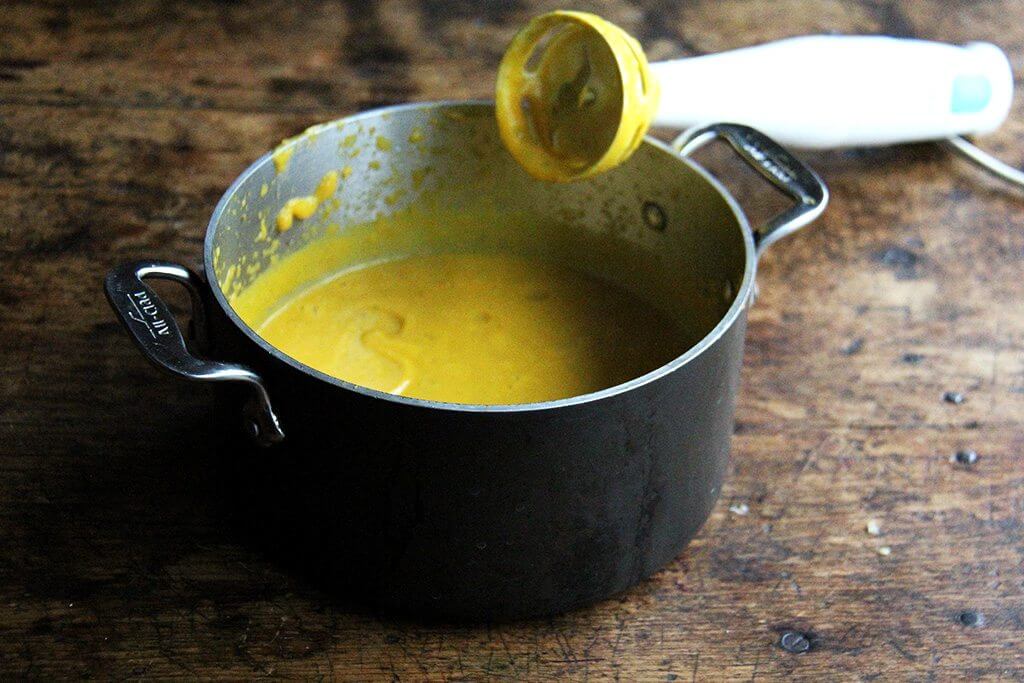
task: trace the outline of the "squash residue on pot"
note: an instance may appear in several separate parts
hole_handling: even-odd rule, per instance
[[[333,170],[326,173],[321,179],[313,195],[292,198],[286,201],[278,213],[276,219],[276,226],[279,231],[283,232],[291,228],[295,219],[302,220],[308,218],[315,213],[320,204],[332,196],[337,189],[339,181],[339,172]]]

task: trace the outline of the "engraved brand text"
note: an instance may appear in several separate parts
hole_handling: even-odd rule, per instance
[[[132,292],[129,296],[133,310],[128,313],[133,320],[143,324],[155,339],[157,335],[166,336],[170,334],[170,329],[167,322],[161,317],[159,308],[154,304],[146,290]]]

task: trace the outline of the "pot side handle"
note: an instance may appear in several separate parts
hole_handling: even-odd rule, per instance
[[[186,379],[201,381],[244,383],[251,388],[251,396],[244,409],[247,431],[257,443],[266,446],[282,441],[284,436],[261,377],[244,365],[210,360],[195,356],[188,348],[184,337],[169,308],[143,280],[147,278],[165,279],[184,285],[191,295],[194,326],[197,330],[204,330],[205,313],[201,292],[204,283],[193,271],[175,263],[151,260],[144,260],[119,265],[109,272],[105,281],[105,293],[110,304],[144,356],[159,368]]]
[[[802,162],[777,143],[755,129],[743,125],[731,123],[719,123],[687,130],[672,142],[672,146],[681,156],[686,156],[718,137],[725,140],[741,158],[779,189],[794,200],[794,205],[754,230],[754,238],[758,257],[775,241],[792,233],[813,221],[824,211],[828,201],[828,190],[821,178]]]

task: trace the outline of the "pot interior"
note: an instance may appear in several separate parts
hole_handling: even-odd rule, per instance
[[[249,322],[268,316],[268,308],[316,281],[345,268],[413,255],[498,252],[562,263],[618,285],[673,319],[682,331],[677,357],[712,332],[739,296],[747,296],[751,242],[737,210],[719,186],[661,144],[647,140],[624,165],[588,180],[563,185],[535,180],[524,172],[506,152],[499,138],[491,104],[468,103],[412,105],[371,112],[314,127],[258,161],[236,181],[215,210],[206,239],[207,274],[242,321]],[[285,209],[290,200],[319,196],[298,212]],[[249,296],[258,287],[273,288],[273,295]],[[277,267],[290,258],[292,268]]]

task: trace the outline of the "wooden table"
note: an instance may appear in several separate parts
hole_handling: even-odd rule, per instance
[[[241,543],[222,519],[205,447],[211,433],[206,389],[158,375],[131,346],[100,294],[101,277],[114,263],[149,255],[197,263],[206,219],[234,175],[277,141],[314,123],[387,102],[488,96],[503,45],[529,16],[558,4],[536,0],[479,3],[418,0],[244,4],[201,2],[51,3],[6,1],[0,11],[0,666],[3,677],[288,676],[370,679],[547,679],[700,680],[771,678],[1024,678],[1024,197],[929,145],[806,156],[831,186],[833,202],[821,221],[769,250],[760,273],[761,297],[752,311],[731,471],[722,499],[701,534],[670,567],[620,597],[556,619],[486,627],[425,625],[351,613]],[[810,31],[883,32],[953,41],[992,40],[1008,50],[1018,75],[1024,70],[1024,7],[1018,2],[710,2],[606,0],[588,5],[638,36],[654,58],[710,52]],[[1019,97],[1011,121],[985,144],[1019,167],[1024,161],[1024,108]],[[762,197],[739,169],[739,191],[757,216]]]

